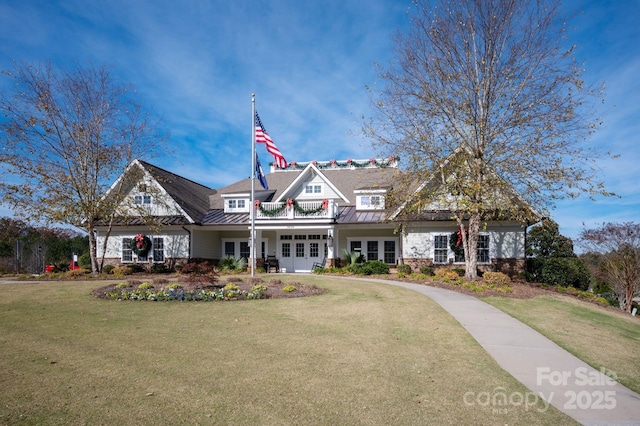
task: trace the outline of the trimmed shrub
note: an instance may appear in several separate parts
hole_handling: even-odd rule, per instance
[[[64,273],[65,278],[76,278],[91,273],[90,269],[79,268],[81,269],[70,270]]]
[[[550,284],[568,287],[573,287],[580,290],[586,290],[589,288],[591,277],[589,270],[581,259],[577,258],[549,258],[544,261],[542,268],[540,272],[540,277],[543,282]]]
[[[402,265],[397,265],[397,270],[398,274],[402,273],[403,274],[408,275],[412,273],[412,269],[410,265],[406,264],[400,264]]]
[[[146,268],[143,264],[135,263],[136,264],[131,264],[127,265],[128,267],[131,271],[131,273],[142,273],[147,272]]]
[[[454,281],[458,279],[459,275],[455,272],[447,268],[439,268],[434,271],[436,278],[443,280],[447,280]]]
[[[466,270],[463,268],[453,268],[452,271],[456,273],[459,277],[464,277],[466,273]]]
[[[138,287],[138,289],[142,290],[151,289],[153,287],[151,283],[149,282],[142,282]]]
[[[297,290],[297,288],[293,285],[288,285],[284,287],[281,289],[285,292],[293,292]]]
[[[78,265],[80,268],[87,269],[91,270],[92,266],[91,265],[91,257],[89,252],[82,254],[78,259]]]
[[[115,277],[119,278],[123,278],[124,276],[132,274],[131,273],[131,269],[127,266],[123,266],[119,267],[116,267],[112,269],[112,273]]]
[[[358,263],[350,265],[345,269],[354,274],[359,275],[389,274],[389,265],[383,262],[378,260],[374,260],[363,263]]]
[[[507,275],[501,272],[485,272],[482,279],[485,284],[491,286],[506,286],[510,284],[511,280]]]
[[[156,274],[169,273],[170,271],[166,264],[162,263],[155,263],[150,267],[150,272]]]
[[[573,287],[580,290],[587,291],[591,282],[591,275],[586,265],[581,258],[537,258],[529,259],[528,264],[528,270],[526,276],[527,281],[536,282],[565,287]]]
[[[434,276],[434,268],[430,266],[422,266],[420,269],[420,273],[429,276]]]

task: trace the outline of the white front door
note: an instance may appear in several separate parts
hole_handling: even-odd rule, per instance
[[[308,272],[312,271],[314,263],[320,263],[323,261],[325,254],[326,239],[322,239],[322,234],[298,234],[294,235],[283,235],[279,241],[278,254],[281,268],[285,268],[289,272]]]

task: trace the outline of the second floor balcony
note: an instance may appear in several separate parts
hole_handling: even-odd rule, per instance
[[[310,201],[298,201],[289,199],[282,202],[266,202],[257,204],[255,211],[257,220],[307,220],[334,219],[338,213],[338,204],[332,200]]]

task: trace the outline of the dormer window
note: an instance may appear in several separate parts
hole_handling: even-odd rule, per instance
[[[357,203],[357,208],[361,210],[367,210],[384,209],[384,199],[386,190],[379,190],[362,190],[356,191]]]
[[[381,196],[377,195],[373,195],[371,196],[362,196],[361,201],[361,205],[364,207],[380,207],[381,205]]]
[[[240,198],[236,195],[235,198],[226,198],[225,200],[224,209],[226,213],[245,213],[249,211],[248,207],[249,203],[249,196]]]
[[[322,186],[319,184],[309,184],[305,186],[305,194],[322,194]]]
[[[144,194],[146,195],[135,195],[134,198],[134,204],[139,205],[150,205],[151,203],[151,195]]]

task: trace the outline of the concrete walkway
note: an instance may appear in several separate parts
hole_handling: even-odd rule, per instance
[[[497,362],[500,366],[532,391],[532,395],[525,395],[524,403],[539,396],[552,405],[584,425],[640,425],[640,395],[628,389],[599,371],[594,369],[528,326],[490,305],[474,297],[448,290],[422,285],[393,281],[372,279],[371,281],[395,285],[416,291],[432,299],[450,313]],[[514,404],[521,401],[521,395],[515,395]]]

